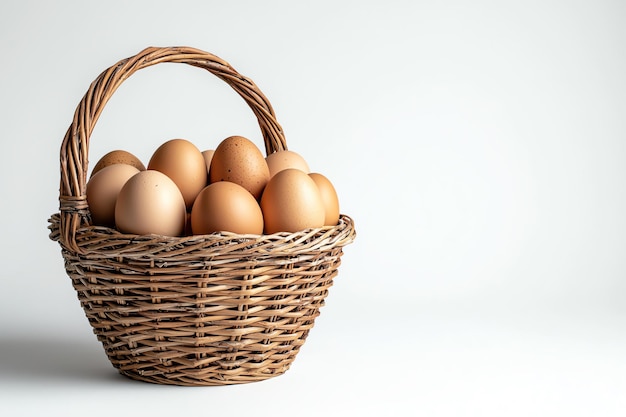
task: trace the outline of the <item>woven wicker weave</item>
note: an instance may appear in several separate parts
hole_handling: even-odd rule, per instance
[[[153,383],[183,385],[221,385],[259,381],[282,374],[289,368],[308,335],[337,273],[344,247],[355,239],[353,219],[343,214],[336,226],[298,232],[256,236],[227,233],[183,237],[145,236],[122,234],[113,229],[91,225],[86,193],[89,138],[97,120],[108,100],[125,79],[140,69],[162,63],[184,63],[205,69],[228,83],[248,104],[259,122],[267,154],[287,148],[283,132],[268,101],[251,80],[239,74],[226,62],[210,53],[187,47],[148,48],[134,56],[120,61],[105,71],[93,82],[79,105],[61,147],[60,211],[49,218],[50,238],[59,242],[66,269],[87,317],[113,366],[128,377]]]

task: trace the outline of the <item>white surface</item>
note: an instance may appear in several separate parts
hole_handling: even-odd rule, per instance
[[[626,215],[626,77],[626,6],[620,1],[549,1],[507,2],[482,0],[473,2],[291,2],[109,1],[105,3],[11,1],[0,4],[0,37],[3,53],[0,77],[2,216],[2,290],[0,294],[0,415],[166,415],[179,414],[320,415],[532,416],[622,416],[626,407],[626,308]],[[149,46],[190,45],[218,54],[256,82],[272,102],[292,148],[305,156],[314,170],[326,173],[339,190],[343,211],[356,219],[357,241],[346,249],[339,275],[313,331],[290,371],[273,380],[236,387],[201,388],[164,387],[130,381],[115,374],[90,330],[63,268],[58,246],[47,239],[47,217],[57,210],[60,141],[88,84],[106,67]],[[91,139],[90,160],[121,146],[145,158],[163,141],[177,135],[209,148],[228,134],[244,134],[261,144],[254,117],[234,92],[200,70],[157,65],[128,79],[109,103]]]

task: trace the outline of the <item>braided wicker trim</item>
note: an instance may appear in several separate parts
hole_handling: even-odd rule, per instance
[[[336,247],[342,247],[354,241],[356,234],[352,220],[349,216],[341,214],[338,225],[300,231],[295,233],[282,232],[269,235],[243,235],[227,232],[222,232],[209,235],[198,235],[183,237],[174,237],[155,235],[140,235],[124,234],[114,229],[98,226],[84,226],[77,230],[76,241],[81,253],[86,257],[95,256],[102,258],[149,258],[176,259],[186,262],[207,254],[223,256],[230,254],[236,259],[244,254],[259,259],[284,255],[295,255],[304,254],[314,251],[323,251]],[[63,245],[60,232],[61,217],[57,212],[49,220],[50,239]]]

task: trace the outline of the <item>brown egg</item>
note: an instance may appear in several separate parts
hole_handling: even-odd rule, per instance
[[[310,170],[308,165],[304,158],[298,153],[288,150],[281,150],[283,151],[278,151],[271,154],[266,157],[266,161],[270,172],[270,177],[274,176],[278,172],[284,169],[291,168],[299,169],[308,174]]]
[[[205,162],[207,170],[207,174],[208,176],[211,162],[214,152],[214,150],[206,150],[201,152],[205,160]]]
[[[189,236],[193,234],[192,232],[191,225],[191,213],[188,211],[186,214],[186,220],[184,234],[185,236]]]
[[[325,219],[325,208],[317,185],[309,175],[298,169],[289,168],[279,172],[269,180],[263,193],[260,204],[263,213],[266,233],[270,234],[278,232],[295,232],[311,228],[323,227]]]
[[[141,171],[146,169],[144,165],[141,160],[131,153],[124,150],[114,150],[104,155],[98,162],[97,162],[92,171],[91,176],[103,168],[110,165],[117,164],[125,164],[130,165],[136,168]]]
[[[119,192],[123,186],[131,177],[140,172],[140,170],[133,166],[125,164],[114,164],[103,167],[91,176],[87,184],[86,195],[91,215],[92,223],[100,226],[115,227],[115,206]]]
[[[232,136],[223,140],[215,150],[211,161],[210,172],[210,183],[214,183],[220,181],[229,181],[240,185],[250,192],[258,201],[269,178],[269,170],[267,164],[263,155],[257,146],[247,138],[240,136]]]
[[[145,170],[138,173],[129,179],[120,190],[115,207],[115,220],[117,229],[124,233],[143,235],[148,234],[155,234],[167,236],[180,236],[184,233],[186,220],[186,210],[184,198],[173,180],[166,175],[156,170]]]
[[[159,146],[152,156],[148,164],[148,169],[158,171],[163,173],[173,180],[180,190],[184,198],[187,209],[191,209],[193,202],[197,195],[207,184],[207,173],[205,160],[201,152],[194,144],[187,140],[183,139],[172,139]]]
[[[317,173],[310,173],[309,175],[314,181],[318,187],[325,209],[325,218],[324,225],[331,226],[337,225],[339,219],[340,213],[338,197],[335,188],[328,178],[321,174]]]
[[[191,227],[193,234],[209,234],[214,232],[225,231],[241,234],[254,234],[259,235],[263,233],[263,215],[256,199],[246,189],[239,185],[228,181],[220,181],[211,184],[204,188],[198,195],[191,211]]]

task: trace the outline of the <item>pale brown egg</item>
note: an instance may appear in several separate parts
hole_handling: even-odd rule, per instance
[[[116,227],[120,232],[140,235],[153,234],[168,236],[180,236],[184,233],[187,213],[183,196],[173,180],[163,173],[155,170],[145,170],[136,174],[127,181],[119,192],[115,208],[115,217]]]
[[[258,201],[269,178],[269,170],[267,164],[263,155],[257,146],[247,138],[240,136],[230,136],[222,141],[215,150],[211,161],[210,172],[210,183],[222,181],[229,181],[240,185],[250,192]]]
[[[295,232],[311,228],[323,227],[325,219],[325,208],[317,185],[309,175],[298,169],[289,168],[279,172],[270,179],[265,188],[260,203],[264,218],[265,228],[265,233],[270,234],[278,232]]]
[[[142,161],[133,154],[127,151],[123,150],[114,150],[109,152],[99,159],[92,170],[91,177],[97,172],[103,168],[110,165],[117,164],[125,164],[133,166],[139,170],[142,171],[146,169]]]
[[[324,225],[331,226],[337,225],[340,216],[339,201],[335,188],[328,178],[319,173],[310,173],[309,175],[314,181],[318,187],[325,209],[325,218]]]
[[[191,142],[185,139],[172,139],[159,146],[153,154],[148,164],[148,169],[158,171],[163,173],[173,180],[180,190],[183,196],[187,208],[191,209],[193,202],[197,195],[207,184],[207,173],[205,160],[200,150]]]
[[[256,199],[246,189],[239,185],[228,181],[220,181],[211,184],[204,188],[198,195],[191,211],[191,229],[194,235],[210,234],[214,232],[226,231],[241,234],[254,234],[259,235],[263,233],[263,215]]]
[[[266,162],[268,166],[270,174],[270,178],[280,171],[289,168],[293,168],[298,169],[308,174],[310,171],[308,164],[304,158],[299,154],[293,151],[287,150],[283,150],[272,153],[266,157]]]
[[[92,223],[96,225],[110,227],[115,227],[115,206],[119,192],[123,186],[131,177],[141,171],[132,165],[120,164],[107,165],[90,177],[86,187],[86,195],[91,215]]]
[[[206,150],[201,152],[205,160],[206,167],[208,176],[209,172],[211,162],[214,152],[214,150]]]

